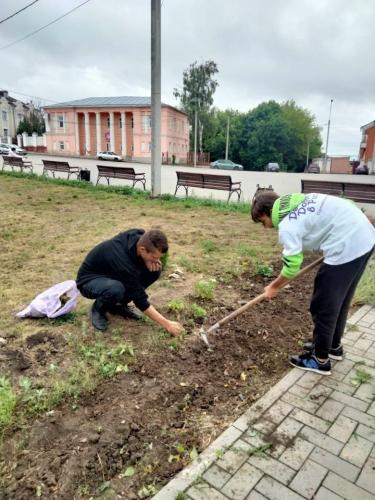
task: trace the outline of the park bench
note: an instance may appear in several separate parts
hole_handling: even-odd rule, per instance
[[[62,173],[67,173],[67,179],[69,179],[71,174],[77,175],[77,180],[81,169],[80,167],[70,166],[68,162],[64,161],[48,160],[42,160],[43,164],[43,175],[47,175],[49,171],[52,172],[52,175],[55,179],[55,172]]]
[[[5,166],[10,166],[13,172],[15,167],[21,168],[20,169],[21,173],[25,169],[30,169],[31,173],[33,172],[33,166],[31,161],[25,160],[19,157],[7,156],[3,155],[3,164],[2,169],[3,171]]]
[[[146,182],[145,173],[143,172],[136,173],[134,169],[129,167],[106,166],[102,165],[97,165],[98,171],[98,176],[96,184],[97,184],[101,178],[105,178],[109,186],[109,178],[130,180],[133,182],[132,187],[134,188],[137,182],[140,182],[143,186],[144,191]]]
[[[375,203],[375,184],[370,184],[350,182],[325,181],[311,180],[305,180],[301,179],[301,193],[318,193],[327,194],[345,197],[356,202],[365,203]]]
[[[199,173],[176,171],[177,177],[177,182],[174,195],[176,196],[178,189],[182,186],[185,190],[186,196],[188,196],[188,188],[190,187],[195,188],[212,189],[228,191],[228,203],[233,193],[237,193],[239,202],[242,191],[241,190],[241,182],[233,182],[230,175],[222,175]]]

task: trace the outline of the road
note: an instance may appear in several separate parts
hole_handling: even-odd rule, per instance
[[[201,172],[231,175],[233,181],[241,181],[243,193],[241,199],[245,201],[251,201],[258,184],[262,187],[272,186],[277,193],[281,195],[301,191],[301,179],[332,180],[338,181],[363,182],[375,185],[375,175],[359,176],[340,174],[322,174],[288,173],[216,170],[205,167],[198,170]],[[42,162],[43,158],[69,161],[70,165],[88,169],[91,173],[91,182],[96,183],[97,177],[97,164],[133,167],[136,172],[145,172],[146,178],[146,189],[151,190],[151,165],[146,163],[100,161],[96,159],[63,157],[59,156],[29,154],[28,157],[32,160],[35,173],[41,175],[43,167]],[[198,171],[193,167],[162,165],[162,193],[174,194],[176,183],[176,170]],[[227,200],[227,193],[222,191],[197,189],[189,189],[189,195],[205,198]],[[375,215],[375,205],[362,204],[368,214]],[[120,185],[129,184],[131,182],[111,179],[111,185]],[[184,189],[180,189],[177,196],[184,196]],[[107,182],[102,178],[101,183]],[[59,176],[64,177],[64,173]]]

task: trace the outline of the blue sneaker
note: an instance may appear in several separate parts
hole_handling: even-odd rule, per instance
[[[293,366],[302,370],[315,372],[321,375],[331,375],[331,364],[329,359],[323,363],[318,361],[314,354],[307,353],[297,356],[297,355],[289,357],[289,363]]]

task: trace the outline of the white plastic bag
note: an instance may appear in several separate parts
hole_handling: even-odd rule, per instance
[[[38,318],[44,317],[53,318],[66,314],[74,310],[77,304],[78,298],[80,294],[74,280],[68,280],[55,285],[36,296],[30,304],[23,310],[15,314],[19,318],[33,317]],[[65,295],[66,302],[60,298]]]

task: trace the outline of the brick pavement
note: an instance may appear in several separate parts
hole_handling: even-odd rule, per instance
[[[375,500],[375,307],[363,306],[350,318],[344,339],[345,359],[334,364],[331,376],[322,376],[309,372],[293,369],[276,385],[239,418],[186,468],[152,498],[155,500],[259,500],[263,499],[280,500],[299,500],[303,499],[330,500],[346,499]]]

